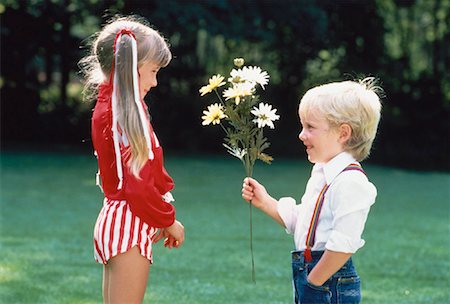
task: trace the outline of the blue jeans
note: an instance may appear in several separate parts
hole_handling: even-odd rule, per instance
[[[323,251],[312,251],[312,262],[306,262],[302,252],[298,251],[293,251],[292,256],[293,282],[294,292],[294,303],[299,304],[340,304],[361,303],[361,286],[360,279],[353,265],[351,258],[327,281],[321,286],[316,286],[307,282],[307,276],[321,258]]]

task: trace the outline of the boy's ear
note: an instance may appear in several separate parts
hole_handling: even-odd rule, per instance
[[[339,126],[339,141],[343,144],[345,144],[350,138],[352,134],[352,130],[349,124],[344,123]]]

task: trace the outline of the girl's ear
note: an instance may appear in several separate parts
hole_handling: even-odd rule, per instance
[[[350,138],[352,134],[352,130],[349,124],[344,123],[339,126],[339,141],[343,144],[345,144]]]

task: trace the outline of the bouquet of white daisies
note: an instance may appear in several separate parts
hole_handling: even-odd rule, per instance
[[[255,94],[258,86],[263,89],[268,83],[269,76],[266,71],[262,71],[260,67],[252,66],[244,66],[244,59],[237,57],[234,61],[235,68],[231,70],[229,79],[225,82],[225,77],[218,74],[211,77],[208,84],[202,87],[199,91],[202,96],[214,92],[217,98],[217,102],[208,106],[207,110],[203,111],[202,122],[203,125],[220,125],[225,132],[224,145],[229,153],[241,160],[245,168],[246,176],[251,177],[253,173],[253,168],[257,159],[269,164],[274,159],[267,154],[262,152],[270,145],[263,133],[264,126],[274,129],[274,121],[279,119],[279,115],[275,114],[277,110],[267,103],[261,102],[259,95]],[[251,202],[250,204],[250,243],[252,258],[252,268],[253,280],[255,280],[254,264],[252,242],[252,229]],[[218,89],[228,84],[227,87],[222,88],[222,93]]]

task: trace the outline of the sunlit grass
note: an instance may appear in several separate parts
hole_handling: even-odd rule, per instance
[[[181,249],[169,251],[157,244],[145,302],[160,303],[291,303],[291,275],[289,253],[292,248],[292,240],[276,223],[254,209],[254,242],[257,284],[251,282],[248,217],[250,208],[240,198],[243,170],[239,162],[225,156],[197,158],[166,156],[166,167],[176,181],[175,197],[178,217],[186,227],[186,243]],[[95,183],[96,162],[92,156],[77,154],[22,153],[3,152],[1,156],[1,172],[0,303],[101,303],[101,266],[94,262],[92,248],[92,229],[103,198]],[[370,214],[365,233],[366,246],[356,254],[355,261],[363,281],[363,303],[449,303],[449,235],[450,175],[443,173],[420,173],[368,165],[366,169],[379,191],[377,202]],[[284,196],[299,197],[303,192],[310,168],[308,162],[276,159],[272,166],[256,166],[255,175],[275,197]]]

